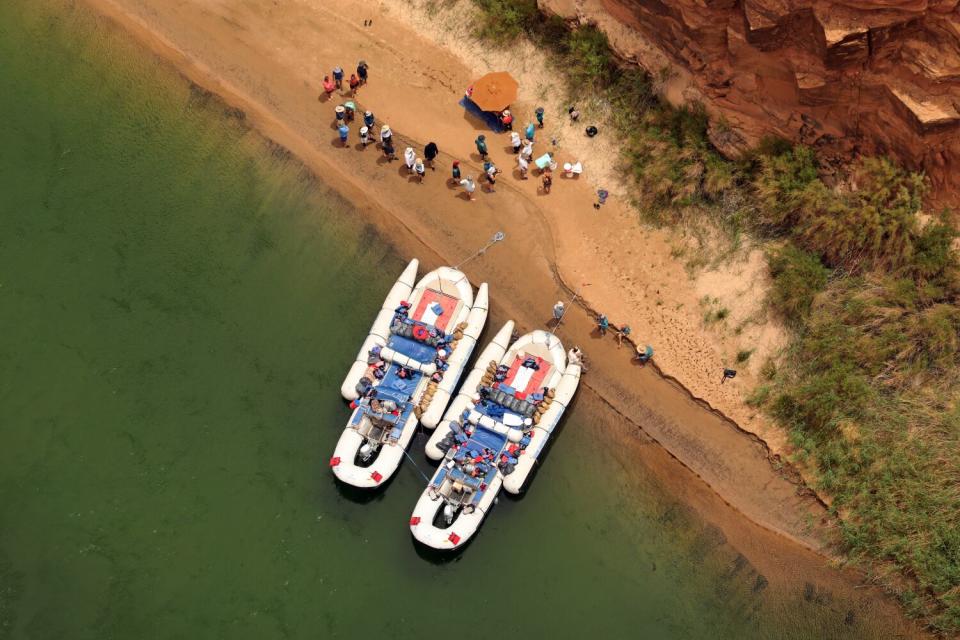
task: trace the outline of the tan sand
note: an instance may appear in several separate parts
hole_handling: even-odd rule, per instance
[[[758,555],[774,543],[796,557],[797,545],[824,553],[832,524],[822,504],[789,468],[781,468],[767,443],[723,415],[727,414],[770,440],[777,434],[754,419],[741,396],[742,379],[720,386],[722,365],[730,360],[722,341],[702,330],[701,294],[671,252],[669,236],[640,228],[633,213],[612,197],[599,213],[592,208],[596,188],[589,175],[612,175],[614,148],[607,140],[607,164],[585,155],[584,141],[550,109],[547,130],[538,133],[537,156],[548,149],[551,136],[568,140],[557,154],[560,163],[575,155],[586,163],[587,173],[577,181],[555,176],[553,194],[540,194],[537,180],[519,181],[507,138],[486,131],[492,158],[503,170],[494,194],[478,192],[473,203],[447,181],[452,160],[459,159],[465,174],[477,176],[482,169],[472,141],[484,129],[457,105],[465,87],[490,65],[482,61],[471,67],[411,27],[418,21],[407,4],[401,17],[383,5],[341,0],[333,12],[324,0],[247,1],[231,0],[86,0],[190,78],[245,113],[248,123],[268,138],[289,149],[326,182],[356,204],[361,215],[375,224],[404,255],[419,255],[426,266],[461,262],[497,230],[505,231],[508,240],[464,268],[473,282],[489,281],[495,307],[517,319],[521,331],[545,325],[554,302],[580,291],[588,307],[603,309],[615,323],[630,322],[638,339],[656,345],[658,367],[633,365],[628,348],[592,334],[592,319],[583,308],[570,311],[558,333],[567,345],[581,344],[593,365],[584,381],[631,429],[644,432],[722,498],[698,499],[704,514],[734,526],[741,514],[769,532],[763,545],[754,545]],[[442,151],[435,171],[428,170],[423,185],[408,177],[402,159],[389,164],[374,145],[361,150],[354,122],[349,147],[341,147],[333,123],[333,107],[348,96],[318,100],[322,76],[338,63],[350,74],[361,57],[369,63],[371,80],[354,99],[392,127],[398,156],[408,144],[420,152],[428,141],[435,141]],[[517,71],[522,93],[516,111],[522,127],[536,105],[539,86]],[[756,286],[733,286],[731,295],[756,299]],[[803,561],[813,568],[824,561],[812,553]],[[755,256],[740,268],[758,273]],[[674,479],[679,492],[692,490]],[[719,277],[724,284],[743,280]]]

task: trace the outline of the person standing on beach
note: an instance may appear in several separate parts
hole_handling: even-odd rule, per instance
[[[414,165],[417,159],[414,149],[411,147],[407,147],[404,153],[405,163],[408,170],[408,174],[414,174]]]
[[[455,185],[461,183],[461,174],[460,165],[459,161],[454,161],[452,165],[452,180]]]
[[[346,108],[342,105],[338,105],[335,109],[335,118],[338,124],[344,121],[346,116]]]
[[[529,163],[522,155],[518,157],[518,163],[521,176],[520,176],[522,180],[528,180]]]
[[[359,131],[360,141],[364,148],[369,144],[370,140],[369,133],[369,128],[366,126],[362,126]]]
[[[352,94],[355,96],[359,87],[361,83],[355,74],[351,74],[349,81],[349,86]]]
[[[558,323],[560,322],[565,312],[565,305],[563,301],[557,301],[553,308],[553,316],[554,320]]]
[[[438,147],[435,142],[430,142],[425,146],[424,155],[427,163],[431,170],[435,170],[434,162],[439,153]]]
[[[521,137],[517,132],[513,131],[511,133],[511,144],[513,148],[513,153],[518,154],[522,145]]]
[[[550,169],[546,168],[543,172],[543,176],[542,180],[543,190],[545,194],[549,194],[551,190],[552,184],[552,173]]]
[[[532,122],[528,124],[525,130],[525,135],[526,139],[532,143],[534,140],[535,132],[535,128]]]
[[[392,140],[392,137],[387,137],[382,139],[382,143],[381,144],[383,152],[388,161],[392,162],[396,158],[395,151]]]
[[[521,152],[522,157],[524,157],[528,162],[532,161],[533,153],[533,145],[532,141],[526,141]]]
[[[415,161],[414,166],[414,170],[419,179],[419,181],[422,185],[425,175],[425,167],[423,159],[418,157]]]
[[[544,115],[545,111],[543,107],[536,107],[535,114],[538,124],[538,128],[543,129],[544,127]]]
[[[467,193],[470,201],[475,201],[474,193],[476,185],[473,179],[469,177],[460,180],[460,185],[463,186],[465,193]]]
[[[477,137],[475,141],[476,147],[482,159],[486,159],[488,152],[487,145],[485,141],[485,136],[482,134]]]
[[[387,139],[392,141],[392,132],[388,124],[384,124],[381,128],[380,139],[381,137],[381,143],[386,144]]]
[[[368,65],[363,59],[358,62],[356,73],[359,79],[361,84],[366,84],[368,80]]]
[[[513,116],[509,109],[506,109],[500,114],[499,119],[502,126],[505,130],[512,131]]]
[[[375,121],[374,115],[371,111],[367,110],[364,114],[363,120],[365,126],[371,129],[373,128]]]
[[[347,142],[349,131],[349,127],[345,123],[341,123],[338,128],[339,138],[342,146],[345,148],[347,147]]]
[[[344,72],[342,68],[338,66],[333,68],[332,72],[334,79],[335,85],[338,90],[342,89],[342,83]]]
[[[487,191],[491,193],[495,192],[496,176],[497,171],[495,167],[491,166],[491,167],[485,174],[485,178],[487,182]]]
[[[580,117],[580,113],[575,106],[571,106],[568,110],[568,114],[572,122],[576,122]]]
[[[597,317],[597,327],[599,332],[601,336],[605,336],[607,331],[609,328],[609,320],[606,315],[601,313]]]
[[[335,89],[335,84],[330,78],[330,77],[325,75],[322,83],[323,89],[328,99]]]

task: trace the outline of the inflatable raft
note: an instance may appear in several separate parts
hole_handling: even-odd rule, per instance
[[[408,265],[390,291],[342,385],[341,392],[353,410],[329,463],[338,480],[363,489],[376,487],[391,477],[399,465],[419,423],[429,428],[436,427],[463,372],[484,325],[488,310],[488,286],[481,283],[475,298],[471,284],[461,271],[445,266],[427,274],[414,286],[419,262],[415,258]]]
[[[411,531],[418,541],[435,549],[448,550],[460,547],[474,535],[501,488],[515,494],[521,492],[546,444],[578,388],[581,371],[580,364],[569,363],[560,340],[553,334],[540,330],[524,335],[508,346],[514,322],[508,322],[484,350],[460,391],[426,445],[427,456],[442,462],[418,501],[410,520]]]

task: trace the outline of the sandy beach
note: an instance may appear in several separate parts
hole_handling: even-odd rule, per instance
[[[346,0],[335,7],[318,0],[243,2],[184,0],[85,0],[174,66],[201,89],[217,95],[255,130],[292,154],[356,206],[370,228],[406,255],[417,255],[425,265],[456,264],[470,256],[498,230],[508,239],[463,268],[474,282],[490,282],[493,305],[516,319],[521,331],[547,325],[553,302],[578,296],[557,332],[565,343],[583,347],[592,366],[583,384],[623,420],[624,430],[615,437],[637,437],[663,447],[645,461],[705,516],[732,530],[761,529],[763,545],[782,544],[799,564],[821,573],[834,554],[829,545],[833,522],[822,502],[781,458],[786,439],[745,403],[753,375],[746,364],[735,381],[721,385],[721,373],[746,342],[759,350],[750,363],[755,368],[782,340],[778,328],[749,322],[738,336],[704,327],[702,300],[707,294],[723,300],[739,323],[757,312],[763,302],[762,255],[755,251],[732,265],[691,278],[678,254],[676,236],[641,226],[636,213],[618,195],[616,141],[604,136],[592,141],[563,117],[564,103],[536,51],[486,52],[457,29],[450,12],[431,14],[428,6],[402,3],[372,5]],[[536,175],[521,181],[507,135],[492,134],[458,104],[465,88],[484,71],[505,68],[514,73],[522,86],[514,111],[525,125],[539,104],[547,107],[546,128],[537,132],[536,154],[554,150],[558,162],[583,160],[586,172],[574,180],[555,175],[553,192],[544,195]],[[376,146],[360,146],[355,122],[346,149],[340,144],[333,118],[334,105],[351,98],[392,128],[399,159],[390,163]],[[472,140],[485,131],[493,160],[503,171],[494,193],[478,193],[472,202],[449,180],[451,163],[458,159],[466,176],[483,171]],[[620,349],[612,335],[601,339],[593,329],[593,313],[600,311],[617,324],[629,324],[636,341],[656,347],[655,366],[638,367],[627,344]],[[320,80],[336,64],[351,72],[361,57],[370,64],[370,81],[352,98],[345,92],[323,97]],[[401,156],[407,145],[421,151],[430,140],[439,145],[441,156],[422,184],[408,175]],[[673,477],[664,461],[673,457],[690,471],[689,477]],[[598,187],[614,194],[599,211],[593,207]],[[842,571],[843,580],[856,584],[859,574]],[[769,571],[800,572],[796,567],[770,567]]]

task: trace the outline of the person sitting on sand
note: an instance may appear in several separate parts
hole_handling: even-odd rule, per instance
[[[653,357],[654,351],[651,345],[647,345],[642,348],[638,345],[636,348],[636,358],[640,363],[641,365],[645,365]]]
[[[425,175],[425,167],[423,159],[418,157],[415,161],[414,166],[414,170],[419,179],[419,182],[422,183],[424,179]]]
[[[477,137],[475,141],[476,148],[482,159],[486,159],[488,154],[488,150],[487,145],[485,141],[485,136],[482,134]]]

